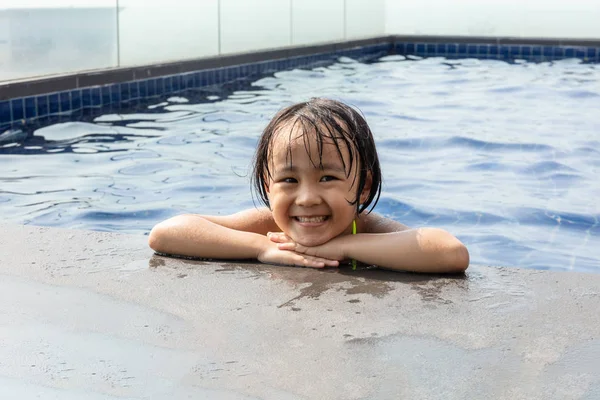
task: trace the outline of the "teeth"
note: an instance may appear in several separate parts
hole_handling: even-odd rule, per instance
[[[300,222],[309,223],[317,223],[325,221],[326,217],[327,216],[309,217],[301,217],[299,216],[295,218]]]

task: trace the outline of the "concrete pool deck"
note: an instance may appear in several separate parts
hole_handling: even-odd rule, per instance
[[[472,266],[464,276],[429,276],[368,269],[357,271],[342,269],[315,270],[244,263],[192,261],[155,256],[142,236],[0,224],[0,399],[190,399],[455,399],[478,398],[507,399],[600,399],[600,275]]]

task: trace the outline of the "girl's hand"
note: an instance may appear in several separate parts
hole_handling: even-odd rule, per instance
[[[270,232],[266,235],[270,240],[278,244],[278,248],[281,250],[285,250],[290,251],[308,256],[331,260],[336,260],[340,261],[345,259],[346,257],[339,242],[335,239],[321,245],[312,247],[308,247],[297,243],[288,236],[281,232]]]
[[[263,263],[292,265],[315,268],[334,267],[338,267],[340,263],[336,260],[334,260],[306,254],[302,254],[297,252],[284,249],[281,249],[277,243],[273,242],[266,246],[256,259]]]

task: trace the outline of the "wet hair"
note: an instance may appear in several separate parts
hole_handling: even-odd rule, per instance
[[[358,164],[358,187],[356,198],[348,201],[351,205],[355,205],[359,214],[370,206],[372,211],[379,199],[381,191],[381,173],[379,161],[372,133],[364,117],[355,109],[339,101],[321,98],[314,98],[309,101],[300,103],[284,108],[277,113],[265,128],[260,138],[254,158],[254,168],[252,176],[252,184],[259,198],[266,206],[270,207],[268,198],[267,185],[268,181],[271,177],[271,172],[269,167],[273,140],[281,129],[285,127],[290,127],[290,142],[292,133],[298,128],[304,140],[304,144],[310,155],[310,143],[307,136],[313,133],[316,137],[316,143],[319,156],[318,163],[311,161],[315,167],[322,168],[323,145],[325,140],[333,140],[338,154],[349,177]],[[360,196],[366,184],[369,174],[373,178],[368,198],[364,203],[360,203]],[[349,165],[344,161],[341,144],[345,144],[349,151]],[[288,147],[288,157],[291,163],[291,147]],[[352,185],[356,183],[356,175]]]

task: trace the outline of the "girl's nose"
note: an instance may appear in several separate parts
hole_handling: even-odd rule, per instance
[[[303,185],[299,190],[297,194],[295,203],[299,206],[305,207],[309,207],[321,204],[322,199],[318,191],[313,187],[309,185]]]

